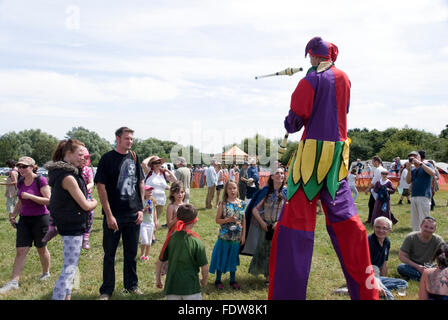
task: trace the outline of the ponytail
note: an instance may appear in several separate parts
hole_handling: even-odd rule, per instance
[[[444,242],[442,242],[437,248],[435,252],[433,260],[435,260],[436,261],[438,266],[440,269],[444,269],[448,267],[448,243]]]
[[[76,139],[67,139],[65,140],[61,140],[56,148],[53,153],[52,158],[53,162],[61,161],[63,160],[67,152],[69,151],[73,153],[76,149],[80,147],[85,146],[84,143]]]

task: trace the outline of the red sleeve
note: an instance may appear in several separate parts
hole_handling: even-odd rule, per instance
[[[308,119],[311,115],[313,107],[314,97],[314,90],[311,85],[306,79],[302,79],[297,86],[291,97],[291,105],[290,107],[292,111],[303,119]]]

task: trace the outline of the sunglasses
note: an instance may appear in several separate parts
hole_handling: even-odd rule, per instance
[[[17,165],[17,168],[21,169],[25,169],[29,167],[29,165]]]
[[[155,161],[157,162],[153,162],[153,164],[161,164],[161,161]]]

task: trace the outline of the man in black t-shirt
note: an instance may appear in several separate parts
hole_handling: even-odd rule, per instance
[[[386,217],[382,216],[374,219],[374,232],[368,238],[371,263],[377,270],[375,274],[380,283],[380,296],[383,296],[387,299],[394,299],[393,294],[389,291],[395,290],[400,286],[409,286],[405,280],[401,279],[387,277],[387,269],[388,271],[387,262],[389,257],[390,247],[390,241],[387,236],[392,231],[392,221]]]
[[[94,180],[97,185],[99,197],[102,205],[103,221],[103,247],[104,251],[103,270],[103,283],[100,289],[100,300],[107,300],[111,297],[115,287],[115,255],[120,239],[122,237],[124,261],[124,271],[123,280],[125,290],[131,293],[141,294],[138,284],[136,257],[138,248],[140,225],[143,219],[143,212],[144,174],[137,156],[130,150],[133,142],[133,130],[126,127],[121,127],[116,132],[116,149],[108,152],[101,157]]]

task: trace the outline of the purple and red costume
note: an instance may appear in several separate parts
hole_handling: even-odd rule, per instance
[[[346,119],[349,107],[350,93],[350,82],[346,74],[334,66],[339,50],[335,45],[323,40],[319,37],[315,37],[306,45],[305,54],[326,58],[316,67],[312,67],[300,82],[292,95],[290,111],[285,120],[285,128],[290,133],[297,132],[304,126],[305,128],[288,177],[288,200],[285,204],[274,234],[270,257],[270,270],[269,299],[306,299],[306,292],[313,250],[317,200],[320,199],[326,216],[326,226],[346,279],[351,299],[379,299],[378,291],[370,281],[374,278],[371,266],[367,233],[359,218],[347,181],[349,141],[347,137],[347,123]]]

